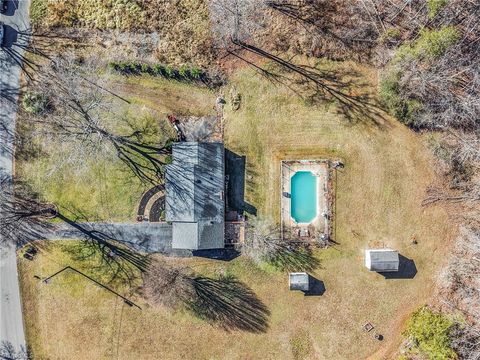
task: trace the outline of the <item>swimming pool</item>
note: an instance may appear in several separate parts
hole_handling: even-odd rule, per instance
[[[291,217],[298,223],[310,223],[317,215],[317,178],[309,171],[298,171],[291,177]]]

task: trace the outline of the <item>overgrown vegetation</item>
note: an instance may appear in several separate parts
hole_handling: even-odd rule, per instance
[[[50,0],[33,0],[32,6],[33,12],[32,16],[35,24],[50,27],[70,27],[83,26],[91,28],[104,29],[124,29],[139,28],[143,25],[144,17],[143,9],[136,0],[108,0],[104,1],[82,0],[48,1]]]
[[[417,352],[431,360],[450,360],[456,358],[456,354],[452,347],[452,342],[450,335],[455,323],[452,319],[445,315],[435,312],[428,307],[424,306],[413,313],[407,323],[407,327],[403,334],[412,342],[411,352],[415,353]]]
[[[444,55],[448,48],[452,46],[458,39],[458,34],[455,28],[451,26],[436,30],[422,30],[418,39],[412,43],[405,44],[399,47],[389,69],[383,76],[380,86],[380,95],[387,108],[401,121],[414,128],[418,128],[422,126],[421,120],[422,114],[427,111],[428,107],[421,91],[407,90],[411,83],[405,81],[408,74],[404,73],[415,63],[423,63],[422,66],[427,67],[433,66],[439,57]]]
[[[70,0],[62,1],[40,0],[32,0],[32,19],[35,26],[47,29],[62,28],[89,29],[88,36],[93,39],[96,30],[105,31],[115,30],[144,32],[158,34],[155,55],[160,62],[179,66],[183,64],[198,64],[203,67],[208,67],[214,61],[216,54],[210,29],[210,20],[208,10],[208,0],[181,0],[175,1],[153,0],[105,0],[101,1],[87,0]]]

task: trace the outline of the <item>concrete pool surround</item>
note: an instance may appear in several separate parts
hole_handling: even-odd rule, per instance
[[[328,197],[329,163],[327,160],[282,160],[281,165],[281,211],[282,233],[282,238],[307,238],[314,239],[329,232],[328,226],[329,202]],[[313,186],[312,182],[312,176],[315,181]]]

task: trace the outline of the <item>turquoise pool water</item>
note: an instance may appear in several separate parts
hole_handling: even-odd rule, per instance
[[[291,215],[297,223],[309,223],[317,216],[317,179],[310,171],[298,171],[291,179]]]

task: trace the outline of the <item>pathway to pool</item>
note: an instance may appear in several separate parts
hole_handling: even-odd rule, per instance
[[[320,238],[322,234],[329,234],[329,229],[328,222],[330,217],[329,194],[329,162],[326,160],[285,160],[281,162],[281,172],[282,176],[281,187],[281,208],[282,236],[284,239],[297,240],[315,240]]]

